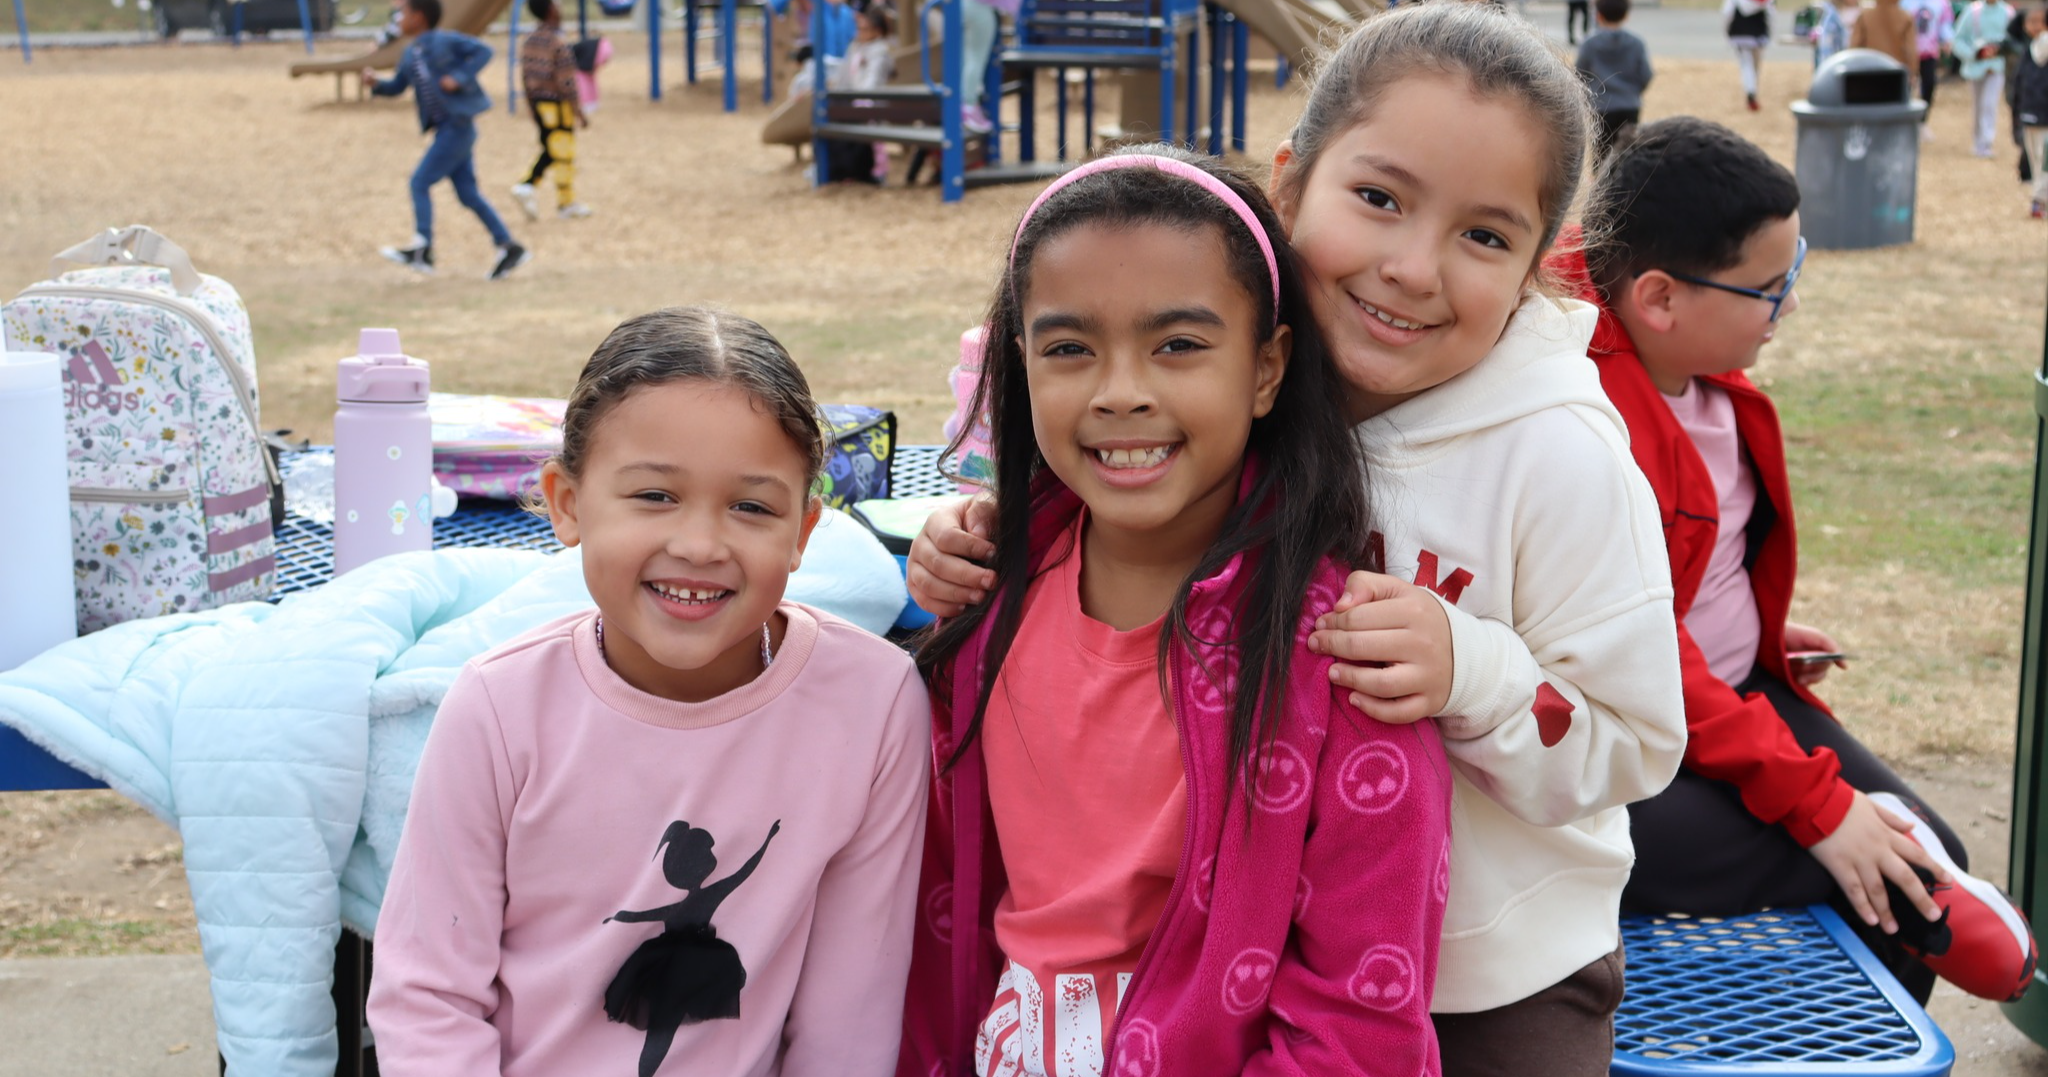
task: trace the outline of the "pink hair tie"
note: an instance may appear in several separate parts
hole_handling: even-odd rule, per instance
[[[1280,304],[1280,281],[1275,252],[1263,226],[1247,202],[1227,185],[1210,173],[1177,159],[1147,154],[1122,154],[1100,158],[1077,167],[1054,180],[1030,205],[1020,221],[1010,252],[1009,265],[1014,270],[1018,242],[1029,222],[1044,203],[1060,190],[1087,176],[1119,168],[1149,167],[1190,181],[1218,197],[1247,227],[1262,253],[1268,268],[1274,306],[1274,321],[1278,323]]]

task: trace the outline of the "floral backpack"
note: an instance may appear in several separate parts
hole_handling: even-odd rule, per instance
[[[124,620],[200,609],[268,596],[274,584],[275,564],[271,499],[278,475],[261,433],[250,322],[240,297],[226,281],[196,272],[184,250],[144,226],[106,231],[52,260],[53,279],[29,287],[4,307],[4,331],[15,347],[54,353],[63,358],[79,630],[86,633]],[[93,267],[64,272],[71,262]]]

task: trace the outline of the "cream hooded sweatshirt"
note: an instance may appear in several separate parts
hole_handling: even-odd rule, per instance
[[[1450,700],[1438,721],[1455,774],[1450,891],[1433,1012],[1477,1012],[1516,1002],[1552,985],[1617,948],[1619,899],[1634,858],[1625,805],[1662,791],[1680,766],[1686,733],[1666,549],[1653,493],[1630,456],[1624,422],[1605,396],[1586,350],[1597,316],[1581,301],[1531,298],[1517,311],[1501,341],[1475,368],[1360,424],[1378,526],[1367,558],[1382,570],[1435,591],[1452,621],[1454,676]]]

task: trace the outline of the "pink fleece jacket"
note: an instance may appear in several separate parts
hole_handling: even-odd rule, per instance
[[[1316,575],[1306,596],[1275,742],[1264,751],[1257,790],[1249,799],[1228,777],[1228,697],[1217,687],[1238,681],[1234,648],[1172,649],[1169,677],[1187,787],[1188,819],[1173,889],[1110,1033],[1102,1072],[1124,1077],[1230,1075],[1439,1074],[1438,1050],[1428,1011],[1447,892],[1451,776],[1433,724],[1382,725],[1354,710],[1328,680],[1329,661],[1306,650],[1313,611],[1328,609],[1341,592],[1344,569],[1331,561]],[[995,994],[1000,964],[992,914],[1007,885],[988,805],[983,757],[976,749],[933,783],[898,1077],[973,1077],[976,1028]],[[934,693],[933,756],[942,767],[963,735],[979,690],[986,627],[954,657],[948,690]],[[1241,556],[1193,587],[1187,615],[1197,639],[1229,639],[1246,558]],[[1076,495],[1050,482],[1035,497],[1031,542],[1034,567],[1081,508]]]

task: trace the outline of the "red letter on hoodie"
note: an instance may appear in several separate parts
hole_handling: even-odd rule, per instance
[[[1456,605],[1465,588],[1474,582],[1474,576],[1467,570],[1459,568],[1439,584],[1438,577],[1439,557],[1434,553],[1423,549],[1418,556],[1418,564],[1415,582],[1418,586],[1434,591],[1451,604]]]

